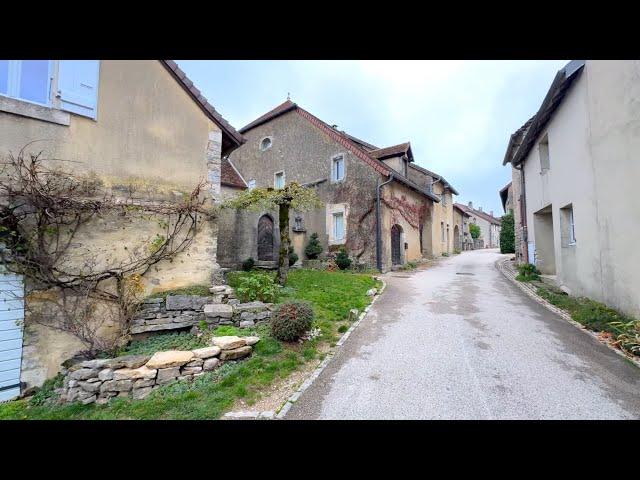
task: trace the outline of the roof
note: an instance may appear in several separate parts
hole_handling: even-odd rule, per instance
[[[240,174],[232,163],[228,158],[222,158],[221,163],[221,185],[225,185],[231,187],[244,189],[248,188],[246,183]]]
[[[454,203],[453,207],[458,209],[463,215],[469,216],[472,215],[468,212],[468,208],[461,204],[455,203]]]
[[[485,212],[471,208],[465,205],[457,203],[454,203],[454,207],[455,207],[469,215],[474,215],[494,224],[501,225],[501,220]]]
[[[537,113],[514,134],[510,140],[503,162],[503,166],[510,162],[515,166],[519,165],[526,157],[532,148],[534,144],[567,94],[574,81],[578,78],[585,64],[585,60],[573,60],[560,70],[557,73]],[[520,132],[521,140],[518,145],[512,145],[513,136]]]
[[[373,150],[369,152],[370,154],[379,160],[381,160],[398,156],[405,155],[407,156],[410,162],[414,161],[411,149],[410,141],[404,143],[379,149]]]
[[[345,135],[351,140],[356,143],[360,146],[365,148],[365,149],[370,151],[379,149],[376,146],[362,140],[347,133],[343,131],[341,133]]]
[[[511,186],[512,186],[512,182],[510,182],[502,188],[499,192],[499,194],[501,198],[503,209],[506,213],[506,204],[508,197],[508,191]]]
[[[222,156],[226,155],[239,146],[245,141],[244,137],[229,124],[222,116],[207,100],[182,70],[178,66],[173,60],[160,60],[161,64],[167,69],[182,87],[200,107],[204,112],[222,131]]]
[[[442,176],[424,168],[414,164],[409,164],[409,168],[413,168],[434,178],[438,181],[442,181],[443,185],[456,195],[458,195],[458,191]]]
[[[379,173],[386,176],[393,175],[394,179],[399,182],[418,192],[436,202],[440,201],[438,197],[429,192],[424,188],[408,179],[398,172],[391,168],[383,162],[372,156],[366,145],[373,148],[373,145],[367,143],[338,130],[319,119],[290,100],[289,99],[239,130],[244,133],[275,118],[288,112],[295,112],[335,141],[345,147],[354,155],[366,163]]]

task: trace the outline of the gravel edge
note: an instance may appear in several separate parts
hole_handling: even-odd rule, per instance
[[[604,345],[618,355],[628,360],[640,369],[640,360],[637,359],[627,354],[623,351],[602,340],[596,333],[588,329],[578,322],[572,319],[568,313],[550,303],[538,295],[534,286],[527,283],[516,280],[516,271],[510,266],[511,261],[507,258],[498,260],[495,263],[496,268],[509,280],[519,288],[533,300],[537,303],[543,306],[563,319],[584,333],[594,338],[600,343]]]

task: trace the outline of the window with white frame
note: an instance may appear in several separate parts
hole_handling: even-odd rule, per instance
[[[572,246],[576,244],[575,225],[574,218],[574,214],[572,205],[569,205],[560,209],[561,217],[561,238],[563,246]]]
[[[285,184],[285,175],[284,171],[280,171],[282,172],[276,172],[274,176],[274,188],[276,189],[280,189],[284,188]]]
[[[340,241],[344,240],[345,235],[344,214],[343,212],[337,212],[333,214],[333,237],[335,241]]]
[[[96,119],[99,72],[99,60],[0,60],[0,94],[9,97],[41,105],[56,108]]]
[[[247,185],[249,190],[251,190],[255,188],[256,186],[256,180],[254,179],[252,179],[248,181]]]
[[[345,175],[345,163],[343,155],[338,155],[332,158],[332,181],[337,182],[344,180]]]

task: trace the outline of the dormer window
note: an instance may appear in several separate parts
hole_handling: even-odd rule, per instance
[[[260,143],[260,150],[263,151],[267,150],[267,149],[271,148],[272,144],[272,140],[270,137],[266,137],[262,139]]]

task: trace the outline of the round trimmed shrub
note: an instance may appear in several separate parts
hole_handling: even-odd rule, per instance
[[[294,341],[298,339],[311,328],[314,317],[314,313],[311,306],[308,302],[292,301],[277,306],[271,318],[270,324],[272,336],[281,341]]]

